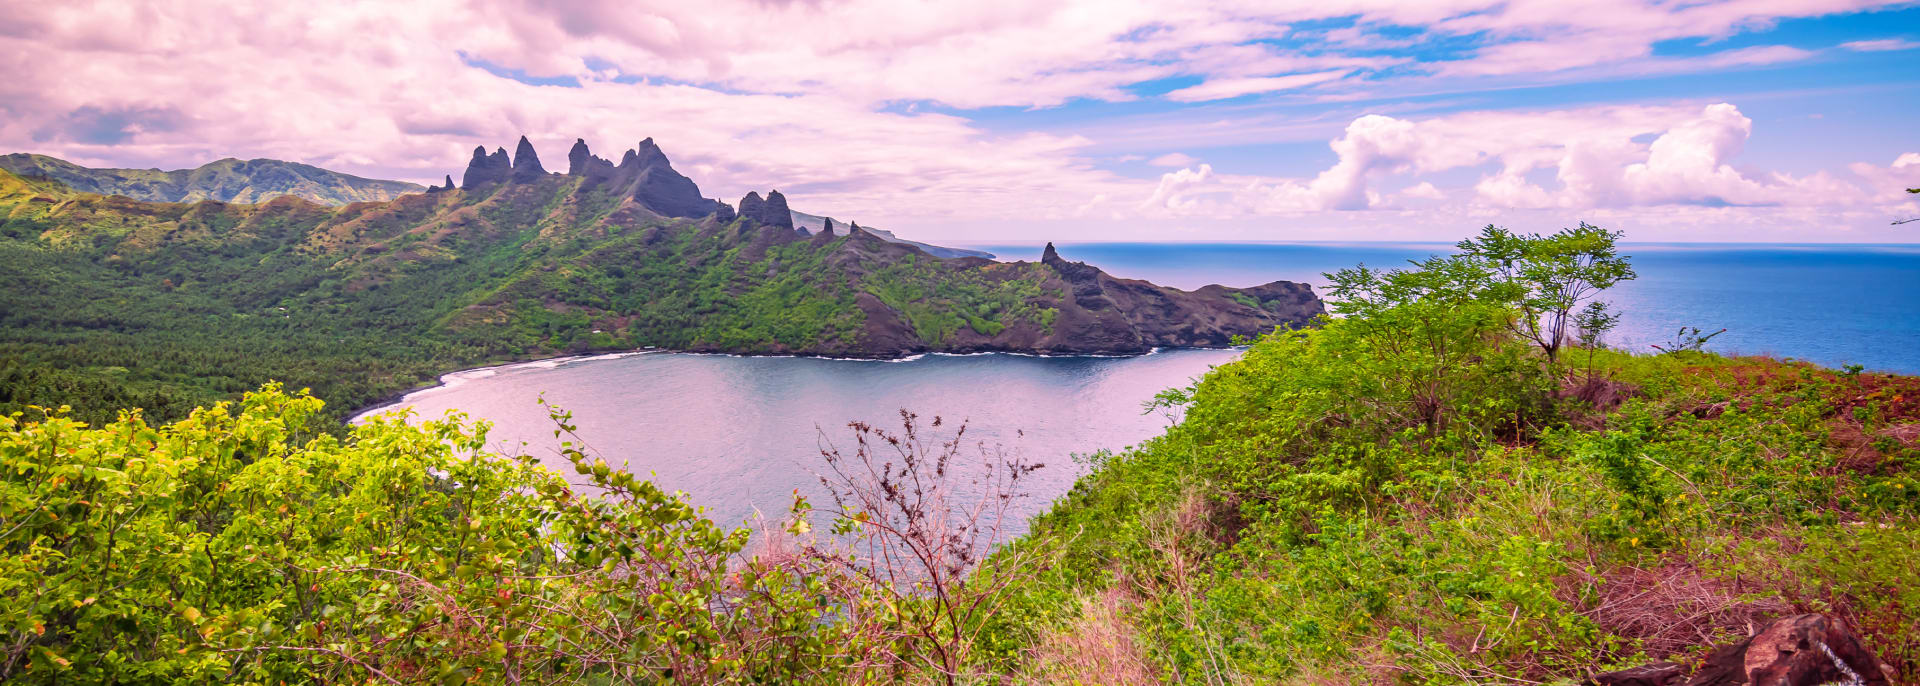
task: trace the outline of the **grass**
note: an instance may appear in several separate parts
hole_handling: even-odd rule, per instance
[[[1308,397],[1324,391],[1300,365],[1326,362],[1335,339],[1291,346],[1268,339],[1190,390],[1187,419],[1164,436],[1104,460],[1036,523],[1029,540],[1065,542],[1062,563],[1024,588],[1024,610],[1010,613],[998,636],[1001,659],[1079,675],[1074,655],[1142,655],[1155,679],[1201,683],[1287,681],[1548,682],[1661,659],[1697,659],[1708,647],[1746,636],[1766,620],[1798,612],[1828,612],[1861,631],[1869,648],[1903,674],[1920,666],[1920,593],[1908,579],[1920,556],[1920,378],[1839,372],[1764,358],[1593,354],[1591,384],[1579,349],[1546,394],[1559,400],[1518,420],[1524,430],[1475,438],[1471,427],[1434,435],[1415,428],[1341,436],[1342,426],[1364,424],[1362,413],[1390,407],[1380,395],[1327,414]],[[1577,396],[1603,385],[1598,404]]]

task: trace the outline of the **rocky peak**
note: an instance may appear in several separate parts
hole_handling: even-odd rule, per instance
[[[450,175],[447,175],[445,181],[445,186],[435,185],[429,186],[426,190],[427,193],[437,193],[452,190],[454,185]]]
[[[593,155],[583,139],[576,139],[576,143],[570,149],[568,157],[569,167],[566,175],[585,177],[588,181],[587,187],[593,187],[616,175],[616,168],[611,162]]]
[[[667,157],[651,137],[640,142],[637,150],[627,150],[618,167],[609,161],[593,155],[583,139],[577,139],[569,151],[567,175],[586,178],[580,189],[605,188],[612,193],[624,194],[649,211],[664,217],[692,218],[703,217],[718,211],[720,203],[703,197],[693,181],[673,169]],[[490,155],[478,148],[463,180],[463,188],[470,188],[483,184],[508,182],[527,183],[548,176],[531,142],[523,135],[518,141],[512,159],[503,148]],[[792,228],[790,219],[766,223]],[[779,204],[784,212],[784,198]]]
[[[822,233],[831,234],[833,233],[834,223],[832,217],[827,217],[823,219]]]
[[[511,178],[516,182],[530,182],[538,179],[546,174],[539,160],[534,148],[526,137],[522,136],[518,142],[511,167]]]
[[[765,200],[755,191],[751,191],[739,201],[738,210],[739,216],[756,221],[764,212]]]
[[[648,137],[640,142],[636,156],[637,161],[644,167],[660,166],[671,167],[671,163],[652,138]]]
[[[580,176],[585,175],[588,161],[592,158],[587,145],[582,138],[577,138],[575,143],[569,151],[568,158],[569,165],[567,174],[571,176]]]
[[[1097,267],[1081,262],[1071,262],[1066,260],[1059,255],[1053,244],[1049,242],[1043,251],[1041,263],[1054,269],[1065,280],[1071,282],[1090,282],[1097,279],[1101,272]]]
[[[714,213],[715,220],[720,224],[730,224],[738,217],[733,207],[723,202],[716,202],[717,207]]]
[[[505,182],[512,177],[512,165],[504,148],[498,149],[490,155],[485,151],[484,146],[478,146],[474,151],[473,156],[463,176],[461,188],[471,189],[481,185]]]
[[[748,197],[756,200],[753,211],[749,211],[747,201],[743,199],[740,211],[741,216],[749,218],[762,225],[784,228],[788,230],[794,230],[791,211],[783,194],[776,190],[770,190],[764,201],[760,201],[756,193],[750,193]]]

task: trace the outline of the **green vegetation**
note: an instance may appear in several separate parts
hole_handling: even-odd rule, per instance
[[[657,218],[568,176],[501,186],[486,193],[446,192],[332,209],[285,197],[262,205],[149,203],[73,192],[57,182],[0,173],[0,282],[8,283],[6,306],[0,309],[0,413],[68,405],[77,419],[99,425],[131,406],[162,422],[277,380],[327,399],[325,422],[459,368],[514,359],[646,347],[767,353],[859,354],[869,322],[857,299],[871,293],[904,314],[924,345],[938,346],[964,325],[988,337],[1025,320],[1052,331],[1040,266],[961,268],[927,257],[901,260],[843,249],[849,239],[780,241],[756,227]]]
[[[132,413],[97,429],[60,416],[38,421],[0,416],[0,593],[0,679],[12,683],[760,683],[849,683],[922,676],[949,683],[969,661],[967,649],[1011,579],[968,575],[1006,510],[949,508],[948,485],[925,480],[945,471],[960,443],[922,439],[910,415],[901,434],[856,426],[857,451],[832,454],[831,538],[812,535],[814,507],[797,496],[789,519],[770,523],[751,554],[749,529],[722,530],[683,500],[564,443],[562,452],[585,482],[575,486],[529,457],[486,453],[486,428],[455,417],[411,424],[385,416],[337,437],[314,427],[322,401],[269,386],[235,404],[220,403],[160,428]],[[1005,495],[1033,466],[1001,461],[981,478]],[[555,410],[556,434],[570,434],[569,416]],[[873,558],[873,547],[913,556]],[[923,484],[908,494],[893,478]]]
[[[1920,555],[1920,380],[1692,352],[1646,357],[1588,348],[1578,361],[1552,360],[1523,333],[1502,266],[1470,252],[1387,272],[1352,270],[1332,275],[1341,316],[1314,330],[1276,333],[1191,388],[1163,394],[1158,403],[1187,409],[1183,423],[1132,451],[1095,458],[1095,469],[1039,521],[1023,545],[1063,545],[1060,563],[1020,587],[1020,610],[1004,613],[997,652],[1036,680],[1094,682],[1116,672],[1184,682],[1353,681],[1485,683],[1577,681],[1596,671],[1700,654],[1712,644],[1744,638],[1751,622],[1800,611],[1833,613],[1863,632],[1871,649],[1904,674],[1920,664],[1920,601],[1910,577]]]
[[[0,331],[0,579],[0,678],[11,682],[836,683],[868,681],[1569,683],[1601,669],[1692,655],[1786,612],[1829,612],[1857,628],[1876,655],[1910,675],[1920,659],[1920,380],[1705,353],[1698,329],[1669,355],[1635,356],[1595,346],[1612,313],[1579,305],[1591,291],[1632,275],[1609,233],[1585,226],[1543,238],[1487,231],[1459,253],[1396,270],[1332,273],[1338,316],[1317,329],[1276,331],[1190,388],[1162,393],[1155,406],[1185,410],[1180,425],[1130,451],[1092,457],[1091,471],[1026,536],[981,562],[998,520],[951,510],[982,486],[944,476],[960,440],[855,425],[855,453],[829,452],[831,507],[796,499],[792,515],[759,533],[721,530],[684,502],[566,445],[580,487],[522,457],[486,453],[484,428],[451,421],[340,428],[319,399],[270,385],[235,405],[210,403],[273,377],[351,405],[458,365],[504,356],[643,344],[789,347],[857,336],[863,296],[895,307],[924,341],[1030,323],[1052,326],[1041,274],[1013,266],[954,275],[910,259],[851,273],[840,241],[765,243],[740,226],[674,225],[622,215],[619,206],[562,180],[335,211],[295,202],[247,206],[125,204],[18,179],[0,185],[0,277],[13,284]],[[1001,463],[985,480],[989,504],[1017,498],[1025,464]]]
[[[938,260],[918,255],[880,267],[866,284],[865,289],[884,303],[905,315],[919,337],[933,345],[939,345],[961,327],[966,326],[985,336],[997,335],[1009,326],[1022,322],[1032,322],[1051,334],[1052,319],[1036,301],[1049,272],[1043,265],[997,265],[993,268],[952,274],[938,268]]]
[[[828,452],[829,508],[796,499],[792,516],[750,536],[702,521],[692,507],[565,444],[583,489],[523,458],[484,452],[484,426],[381,421],[332,435],[319,400],[272,387],[159,428],[132,414],[97,428],[35,411],[0,420],[0,585],[11,600],[0,612],[0,677],[19,682],[654,682],[980,682],[1571,682],[1602,669],[1694,655],[1772,617],[1811,610],[1842,617],[1900,674],[1920,666],[1920,596],[1909,578],[1920,565],[1920,380],[1697,351],[1635,356],[1588,345],[1552,359],[1517,324],[1511,272],[1468,251],[1396,270],[1333,274],[1341,316],[1314,330],[1276,332],[1190,388],[1165,392],[1155,404],[1186,409],[1182,423],[1134,450],[1092,456],[1092,470],[1017,542],[978,562],[998,529],[992,510],[950,520],[948,487],[1018,498],[1022,463],[998,463],[983,483],[942,477],[962,440],[926,434],[908,414],[902,433],[854,426],[856,453]],[[573,304],[589,303],[610,264],[575,258]],[[752,260],[730,249],[709,266],[731,276],[737,263],[809,259],[789,245]],[[550,342],[581,319],[516,318]],[[976,303],[997,291],[959,288]],[[783,283],[757,282],[777,302]]]
[[[423,190],[419,185],[405,182],[367,179],[297,163],[269,159],[241,160],[227,158],[192,169],[167,171],[155,169],[93,169],[44,155],[16,153],[0,155],[0,170],[24,177],[43,177],[85,192],[121,196],[137,200],[168,202],[191,202],[201,200],[247,203],[263,202],[280,195],[290,195],[317,203],[338,205],[352,202],[381,201]]]

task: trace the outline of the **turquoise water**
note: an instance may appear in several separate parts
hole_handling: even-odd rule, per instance
[[[1728,329],[1709,343],[1709,350],[1805,359],[1824,365],[1860,364],[1871,370],[1920,373],[1920,245],[1642,244],[1625,244],[1639,277],[1606,294],[1624,315],[1621,326],[1607,341],[1611,346],[1640,351],[1670,340],[1680,326],[1696,326],[1706,331]],[[1406,260],[1451,251],[1450,243],[1163,244],[1060,244],[1056,245],[1065,259],[1089,262],[1117,275],[1190,289],[1213,283],[1248,286],[1280,279],[1323,285],[1322,273],[1361,263],[1376,267],[1404,266]],[[965,246],[993,251],[1001,260],[1038,260],[1042,244]]]

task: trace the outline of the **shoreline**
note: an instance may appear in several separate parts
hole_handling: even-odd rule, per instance
[[[342,422],[350,427],[367,417],[406,403],[412,398],[420,394],[459,386],[469,378],[484,378],[505,369],[537,366],[554,367],[573,362],[632,357],[654,354],[667,354],[756,358],[787,358],[853,362],[906,363],[931,356],[960,357],[995,355],[1041,358],[1122,358],[1143,357],[1170,350],[1243,350],[1248,346],[1154,346],[1142,352],[1120,353],[1057,353],[987,350],[964,352],[930,351],[887,357],[877,356],[855,357],[797,353],[744,353],[653,348],[578,353],[548,357],[521,359],[450,371],[438,375],[435,382],[388,394],[373,403],[356,408]]]

